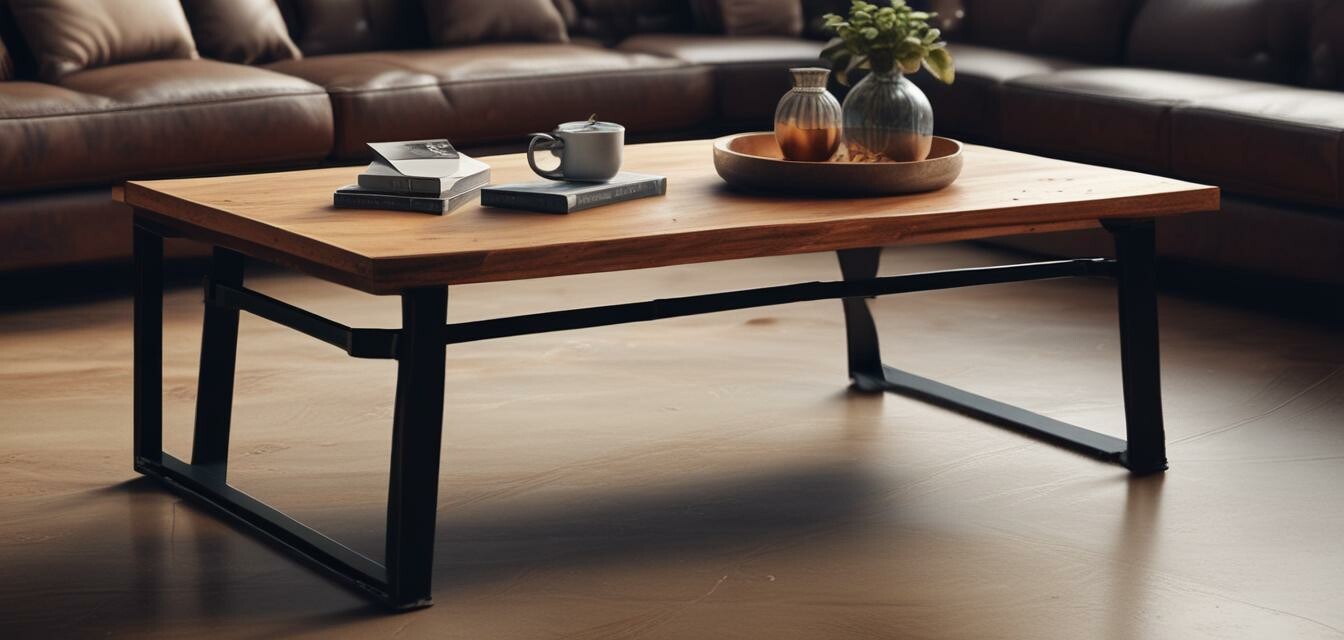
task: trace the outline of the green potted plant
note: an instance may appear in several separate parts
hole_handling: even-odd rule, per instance
[[[903,76],[924,68],[940,81],[951,85],[955,76],[954,63],[939,30],[928,23],[937,14],[915,10],[903,0],[890,0],[883,6],[860,0],[854,0],[847,16],[825,14],[825,27],[836,35],[822,51],[821,57],[830,60],[839,82],[847,85],[855,74],[868,72],[848,93],[842,107],[842,145],[849,161],[917,161],[927,158],[932,142],[933,120],[932,108],[923,92]]]

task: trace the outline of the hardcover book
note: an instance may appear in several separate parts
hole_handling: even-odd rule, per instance
[[[355,184],[342,187],[334,192],[333,205],[338,208],[369,209],[379,209],[428,213],[442,215],[451,212],[476,199],[480,191],[479,187],[446,197],[405,195],[400,193],[391,193],[367,189],[359,185]]]
[[[491,186],[481,189],[481,204],[485,206],[518,209],[548,213],[568,213],[613,203],[666,194],[666,177],[622,171],[610,181],[603,183],[562,182],[549,180]]]
[[[434,197],[448,197],[484,186],[490,182],[490,167],[484,163],[459,153],[452,161],[454,169],[446,175],[440,176],[409,175],[400,171],[390,162],[380,157],[374,160],[365,171],[357,177],[359,186],[370,190],[401,194]]]

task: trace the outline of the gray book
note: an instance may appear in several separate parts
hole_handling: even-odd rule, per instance
[[[481,190],[481,204],[485,206],[518,209],[548,213],[567,213],[613,203],[666,194],[666,177],[630,172],[622,172],[606,183],[563,182],[550,180],[490,186]]]
[[[404,174],[382,157],[374,159],[366,171],[358,175],[358,184],[363,188],[387,193],[445,198],[476,189],[490,182],[490,166],[461,154],[445,162],[454,163],[455,169],[447,176],[420,176]]]
[[[414,196],[396,193],[390,193],[367,189],[359,185],[348,185],[336,190],[333,195],[333,205],[338,208],[394,210],[436,214],[442,215],[451,212],[476,199],[480,192],[478,188],[446,197]]]

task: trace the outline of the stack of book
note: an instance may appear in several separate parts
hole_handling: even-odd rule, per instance
[[[377,157],[358,178],[358,183],[338,188],[333,195],[333,204],[338,208],[382,209],[440,214],[446,214],[478,198],[481,188],[490,182],[490,166],[456,151],[446,139],[383,143],[369,143]]]

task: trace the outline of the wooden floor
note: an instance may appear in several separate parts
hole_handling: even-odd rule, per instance
[[[1132,481],[1122,470],[899,397],[846,394],[840,305],[832,301],[455,346],[449,357],[434,608],[386,616],[357,597],[134,474],[130,467],[130,300],[116,299],[0,314],[0,637],[619,638],[1341,638],[1344,630],[1344,342],[1340,329],[1183,299],[1162,299],[1164,385],[1172,469],[1167,475]],[[246,316],[241,329],[232,476],[239,486],[377,557],[380,547],[393,392],[392,363],[349,359],[331,347]],[[1057,281],[890,297],[875,303],[889,363],[1111,433],[1122,433],[1113,292],[1105,281]],[[453,320],[838,276],[831,255],[806,256],[460,288],[449,299]],[[167,300],[167,444],[181,455],[189,446],[201,293],[181,288]],[[257,288],[355,325],[395,326],[397,303],[282,274],[255,279]],[[1010,261],[1017,258],[970,246],[888,251],[884,273]]]

